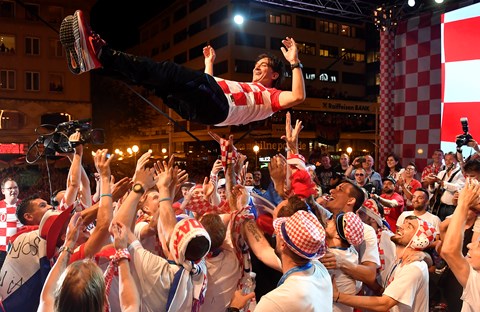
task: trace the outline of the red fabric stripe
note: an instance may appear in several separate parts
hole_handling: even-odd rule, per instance
[[[466,103],[444,103],[443,117],[442,121],[441,130],[441,141],[445,141],[450,142],[455,141],[455,138],[457,135],[462,133],[462,127],[460,121],[461,117],[469,117],[469,132],[473,135],[474,139],[480,132],[480,123],[474,122],[473,116],[466,115],[466,112],[471,112],[473,108],[479,107],[480,102],[468,102]]]
[[[480,17],[473,18],[458,21],[445,23],[444,26],[444,40],[445,44],[444,48],[445,58],[445,62],[463,61],[466,60],[480,59],[480,42],[478,39],[478,29],[480,29]],[[455,44],[446,44],[449,42],[455,42]]]
[[[227,84],[224,80],[220,80],[218,81],[217,82],[219,86],[220,86],[222,90],[225,94],[229,94],[231,93],[229,88]]]
[[[243,83],[239,83],[239,84],[243,91],[248,93],[253,92],[253,91],[249,84]]]
[[[246,97],[244,93],[236,93],[232,94],[236,106],[243,106],[247,105],[247,101]]]

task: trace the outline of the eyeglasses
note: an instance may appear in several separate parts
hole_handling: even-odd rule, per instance
[[[359,173],[357,174],[356,172],[355,176],[363,176],[366,174]]]
[[[18,187],[10,187],[8,188],[4,188],[2,189],[10,191],[14,190],[18,190]]]

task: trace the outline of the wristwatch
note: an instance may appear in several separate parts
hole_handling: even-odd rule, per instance
[[[143,188],[142,184],[138,183],[135,183],[132,188],[132,191],[136,193],[144,194],[145,193],[145,189]]]
[[[295,63],[291,64],[291,70],[294,70],[292,69],[298,68],[303,69],[303,64],[300,62]]]

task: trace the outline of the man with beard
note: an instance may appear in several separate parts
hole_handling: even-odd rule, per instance
[[[382,194],[379,196],[374,194],[373,197],[379,201],[384,207],[384,212],[386,220],[390,226],[392,232],[396,233],[396,223],[399,216],[403,211],[404,203],[403,196],[395,192],[395,187],[396,183],[395,179],[391,177],[383,178],[383,183]]]
[[[398,232],[391,238],[392,244],[395,244],[395,259],[382,277],[384,290],[382,296],[356,296],[338,292],[334,283],[333,301],[362,309],[366,309],[374,311],[392,311],[405,312],[409,311],[422,312],[429,312],[429,301],[428,294],[429,290],[428,269],[427,264],[423,261],[415,261],[411,262],[411,257],[415,257],[418,251],[423,250],[431,244],[435,237],[435,230],[427,221],[419,219],[415,216],[408,216],[405,220],[402,226],[398,227]]]
[[[427,221],[434,226],[437,233],[440,234],[440,224],[441,222],[438,216],[434,215],[427,211],[429,202],[429,195],[427,190],[423,188],[418,188],[413,194],[412,200],[412,204],[413,210],[411,211],[404,211],[398,218],[396,223],[397,227],[401,226],[407,216],[415,215],[419,218]]]

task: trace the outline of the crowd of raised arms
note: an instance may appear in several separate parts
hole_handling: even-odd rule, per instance
[[[374,158],[368,155],[350,160],[348,154],[342,154],[338,164],[331,163],[330,154],[304,155],[297,144],[303,121],[293,121],[287,111],[283,139],[286,146],[285,154],[271,155],[266,179],[234,145],[233,136],[221,137],[212,130],[209,135],[219,143],[221,154],[211,166],[210,175],[199,181],[192,181],[187,172],[176,165],[174,156],[155,162],[148,151],[139,157],[133,176],[113,177],[110,166],[116,157],[104,148],[94,154],[95,181],[91,181],[83,166],[83,146],[77,144],[69,158],[71,162],[64,190],[48,200],[37,195],[23,197],[14,176],[1,180],[3,199],[0,203],[0,311],[195,311],[215,312],[232,311],[416,311],[479,311],[480,303],[480,217],[480,160],[476,154],[464,160],[460,146],[455,153],[433,152],[431,163],[420,171],[413,161],[405,165],[397,155],[389,154],[382,173],[374,171]],[[213,76],[214,49],[209,46],[204,49],[205,73],[196,72],[168,61],[160,62],[112,50],[86,23],[80,10],[62,21],[60,39],[67,52],[69,70],[76,75],[95,69],[106,74],[116,72],[132,83],[155,89],[155,93],[184,118],[207,124],[223,125],[242,124],[267,118],[275,112],[301,103],[306,98],[302,68],[294,38],[286,37],[281,50],[292,71],[292,91],[276,90],[284,72],[281,61],[269,55],[260,55],[253,70],[252,83],[238,83]],[[466,143],[480,153],[477,142],[473,139]],[[80,132],[69,137],[70,142],[79,142]]]

